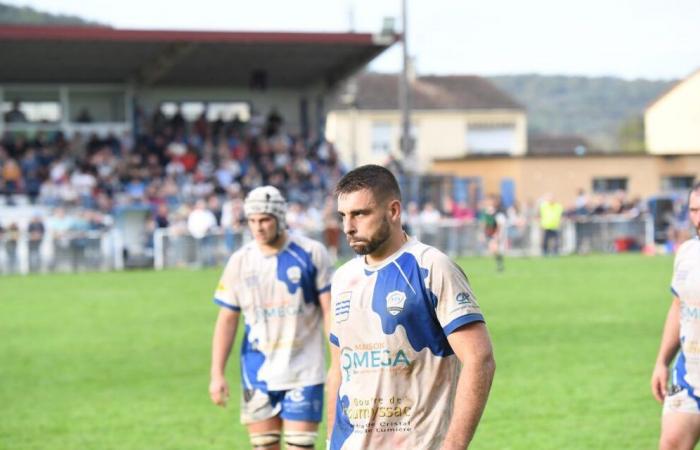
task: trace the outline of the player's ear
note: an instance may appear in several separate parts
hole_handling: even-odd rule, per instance
[[[390,217],[392,221],[401,221],[401,213],[402,209],[401,202],[397,199],[393,199],[389,201],[388,209]]]

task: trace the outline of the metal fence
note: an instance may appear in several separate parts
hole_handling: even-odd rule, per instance
[[[123,247],[119,233],[111,228],[103,231],[70,232],[59,236],[48,233],[42,240],[32,240],[27,232],[22,232],[16,237],[4,236],[0,241],[0,274],[22,274],[48,272],[74,272],[119,270],[124,268]]]
[[[152,267],[156,269],[179,267],[192,268],[223,265],[233,251],[250,240],[250,234],[245,230],[238,232],[217,231],[200,239],[169,229],[156,229],[151,239],[145,238],[143,248],[136,254],[124,246],[124,240],[116,228],[55,236],[48,232],[42,241],[31,241],[26,233],[20,233],[18,238],[10,239],[6,236],[0,240],[0,273],[7,274],[17,273],[98,271],[117,270],[132,267]],[[600,217],[577,220],[566,220],[561,225],[558,253],[563,254],[598,252],[607,253],[639,250],[653,244],[654,230],[651,218]],[[452,257],[488,254],[488,242],[479,223],[448,219],[432,225],[411,224],[409,232],[419,240],[442,250]],[[501,232],[502,249],[506,256],[537,256],[542,254],[542,231],[536,221],[515,224],[510,222]],[[343,237],[334,252],[340,260],[354,256]],[[304,234],[323,242],[323,233],[317,229]]]

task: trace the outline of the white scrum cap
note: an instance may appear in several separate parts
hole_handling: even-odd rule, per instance
[[[285,199],[277,188],[269,185],[256,188],[249,192],[244,201],[244,212],[247,218],[253,214],[268,214],[274,216],[277,220],[280,228],[284,228],[287,209],[287,204]]]

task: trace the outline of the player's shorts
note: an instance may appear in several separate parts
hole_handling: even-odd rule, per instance
[[[669,389],[668,393],[664,401],[663,410],[663,414],[680,412],[687,413],[700,414],[700,398],[698,398],[693,390],[687,387],[682,387],[678,385],[672,385]]]
[[[324,390],[324,384],[319,384],[282,391],[266,391],[258,389],[244,390],[241,400],[241,423],[248,424],[265,420],[277,416],[285,420],[315,422],[321,422]]]
[[[699,392],[691,385],[687,382],[686,378],[687,372],[685,355],[681,351],[673,368],[673,382],[664,401],[663,414],[678,412],[700,414],[700,399],[698,396]]]

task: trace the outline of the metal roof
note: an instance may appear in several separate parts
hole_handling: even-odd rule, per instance
[[[99,27],[59,26],[22,26],[0,25],[0,83],[112,83],[127,82],[155,86],[171,86],[180,85],[248,87],[255,77],[259,83],[262,79],[269,88],[300,88],[321,82],[331,86],[358,70],[399,39],[397,35],[384,36],[356,33],[231,32],[205,31],[127,30]]]
[[[492,83],[484,77],[464,75],[448,75],[444,76],[420,76],[410,82],[412,109],[417,110],[457,110],[496,109],[523,110],[525,109],[506,93],[500,90]],[[398,100],[399,76],[394,74],[364,73],[357,77],[357,96],[353,105],[356,109],[369,110],[395,110],[399,108]],[[347,109],[351,105],[344,104],[341,100],[342,92],[333,106],[334,109]]]

